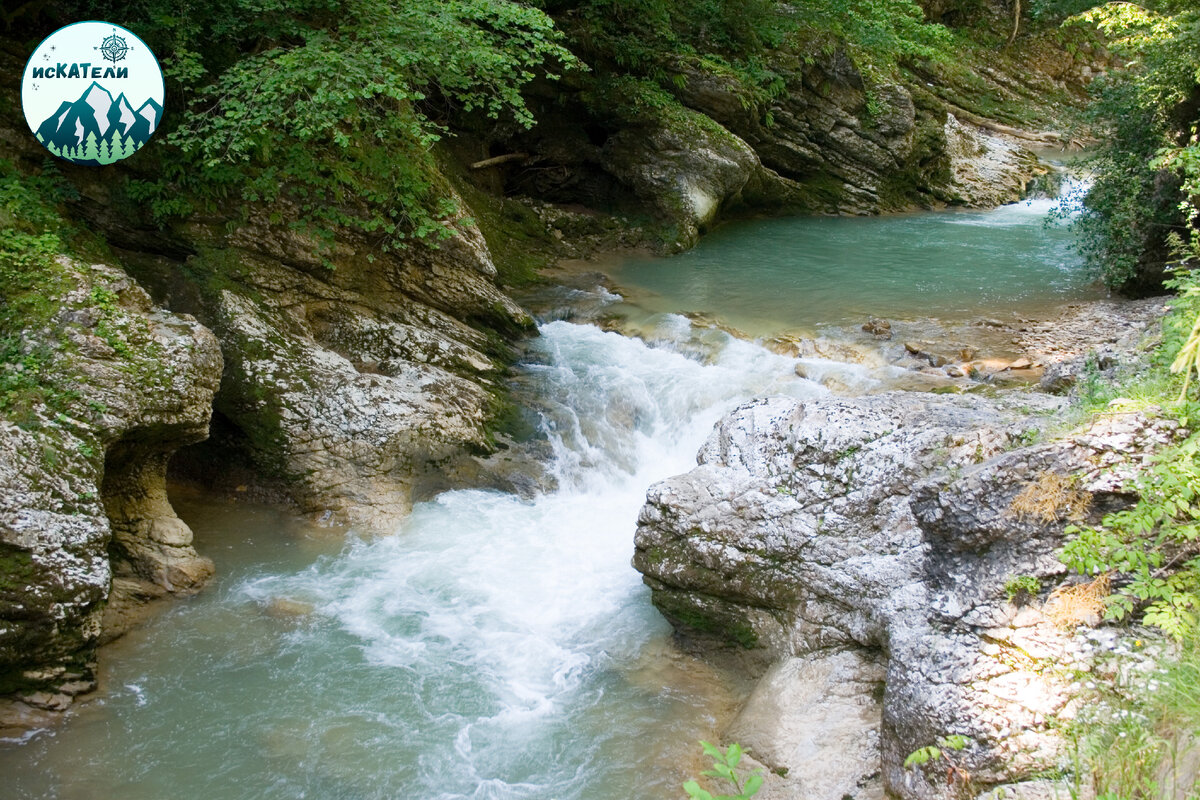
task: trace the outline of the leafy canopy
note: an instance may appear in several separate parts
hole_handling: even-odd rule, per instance
[[[152,0],[142,32],[162,54],[167,78],[190,101],[166,139],[175,152],[164,155],[166,180],[135,185],[134,196],[150,202],[160,215],[187,213],[193,197],[215,203],[226,198],[264,204],[290,200],[299,220],[311,220],[321,228],[349,227],[373,235],[385,249],[406,239],[447,233],[457,211],[437,171],[429,148],[446,130],[437,119],[448,107],[528,126],[533,121],[520,90],[539,74],[553,78],[578,62],[563,46],[550,18],[529,4],[508,0],[238,0],[184,5]]]
[[[1083,254],[1111,286],[1119,286],[1137,278],[1140,272],[1160,273],[1167,264],[1196,258],[1200,245],[1196,237],[1197,201],[1200,196],[1200,152],[1197,138],[1198,108],[1200,104],[1200,10],[1191,3],[1178,0],[1140,5],[1116,1],[1091,8],[1071,19],[1070,24],[1096,24],[1109,38],[1109,48],[1127,60],[1127,66],[1096,82],[1095,118],[1112,132],[1095,161],[1096,180],[1087,198],[1079,224]]]

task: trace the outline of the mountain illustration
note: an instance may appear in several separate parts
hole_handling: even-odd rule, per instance
[[[157,127],[162,115],[162,106],[150,99],[145,100],[136,110],[123,93],[114,98],[109,92],[94,81],[75,102],[66,101],[38,127],[36,133],[39,140],[56,155],[77,163],[98,165],[111,163],[132,154],[146,142]]]

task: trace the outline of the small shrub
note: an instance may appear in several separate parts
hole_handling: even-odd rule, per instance
[[[705,771],[701,775],[718,779],[732,786],[734,793],[714,795],[702,788],[693,780],[685,782],[682,786],[692,800],[748,800],[758,792],[763,782],[762,770],[757,770],[743,779],[739,777],[736,769],[742,758],[743,751],[737,743],[732,744],[724,751],[710,743],[701,741],[701,745],[705,754],[713,758],[713,768]]]
[[[957,734],[938,738],[936,745],[929,745],[918,749],[909,754],[903,765],[906,770],[925,766],[939,761],[945,765],[947,784],[962,794],[973,796],[970,773],[961,765],[955,753],[965,749],[971,741],[967,737]]]
[[[1004,587],[1008,603],[1013,603],[1019,600],[1023,602],[1032,597],[1036,597],[1040,589],[1040,582],[1037,577],[1030,575],[1013,576],[1006,580]]]
[[[1105,617],[1121,620],[1140,610],[1143,621],[1180,639],[1196,630],[1200,608],[1200,435],[1193,435],[1181,444],[1158,452],[1129,488],[1139,499],[1133,508],[1106,515],[1100,526],[1071,526],[1066,531],[1074,537],[1060,552],[1061,561],[1080,574],[1102,576],[1111,574],[1122,578],[1119,590],[1106,598]]]

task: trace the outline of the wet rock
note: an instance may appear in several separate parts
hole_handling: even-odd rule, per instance
[[[955,386],[956,382],[944,372],[930,371],[910,370],[901,375],[889,378],[885,385],[887,389],[921,392],[933,392],[944,391]]]
[[[63,711],[71,705],[72,696],[61,693],[37,692],[29,695],[24,695],[20,698],[31,707],[48,711]]]
[[[863,324],[862,330],[879,338],[888,339],[892,339],[892,326],[889,320],[876,317],[869,317],[866,323]]]
[[[904,341],[904,347],[906,351],[916,357],[924,360],[934,367],[943,367],[953,362],[971,361],[978,353],[977,348],[967,344],[952,342],[937,342],[924,340]]]
[[[216,337],[193,318],[157,309],[144,290],[119,269],[101,264],[86,265],[60,256],[61,293],[53,299],[62,308],[49,329],[27,332],[31,340],[43,339],[52,355],[46,392],[69,390],[79,393],[70,413],[51,417],[40,409],[19,425],[0,419],[0,624],[0,686],[22,691],[27,703],[43,709],[60,710],[93,684],[95,648],[103,635],[118,625],[104,610],[130,602],[135,595],[190,594],[200,589],[212,574],[212,564],[193,549],[191,531],[174,513],[166,494],[166,464],[174,451],[207,437],[213,398],[222,374],[222,359]],[[71,334],[90,324],[105,341],[106,350],[72,346]]]
[[[864,364],[877,364],[881,362],[879,355],[864,348],[860,348],[848,343],[822,337],[812,338],[783,334],[764,341],[763,346],[772,352],[794,358],[814,358],[845,363]]]

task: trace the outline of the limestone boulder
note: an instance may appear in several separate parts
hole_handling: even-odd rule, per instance
[[[53,299],[58,309],[49,327],[26,332],[25,347],[49,354],[42,391],[61,397],[68,412],[47,413],[44,406],[0,420],[0,693],[20,692],[30,704],[56,709],[93,684],[94,649],[103,634],[112,634],[124,623],[121,614],[105,617],[105,610],[124,607],[134,595],[143,599],[198,591],[212,574],[212,562],[196,553],[189,528],[175,514],[166,496],[166,462],[178,448],[205,439],[222,370],[221,352],[215,336],[193,318],[156,308],[145,291],[117,267],[58,258],[61,281]]]

